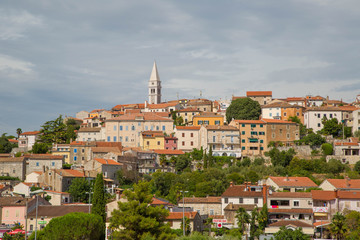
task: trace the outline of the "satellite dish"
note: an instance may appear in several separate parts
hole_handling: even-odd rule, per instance
[[[272,190],[270,188],[269,192],[270,196],[272,194]]]

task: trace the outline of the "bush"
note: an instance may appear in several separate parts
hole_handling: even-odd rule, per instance
[[[333,153],[333,148],[332,144],[328,143],[325,143],[321,145],[321,148],[324,154],[327,155],[332,155]]]
[[[355,167],[354,165],[354,170],[358,172],[360,175],[360,161],[356,162]]]

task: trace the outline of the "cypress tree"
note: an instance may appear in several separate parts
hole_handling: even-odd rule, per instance
[[[206,150],[204,150],[203,159],[204,157],[204,166],[203,164],[205,170],[206,169],[208,168],[208,161],[207,157]],[[360,161],[359,162],[360,164]]]
[[[91,213],[98,215],[103,219],[105,225],[106,218],[105,205],[106,205],[105,196],[104,183],[103,176],[100,172],[97,176],[94,187],[94,192],[93,196],[92,203]]]
[[[209,167],[213,167],[214,163],[212,151],[212,147],[210,144],[209,152],[208,161],[208,165]]]

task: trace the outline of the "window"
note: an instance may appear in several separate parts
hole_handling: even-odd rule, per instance
[[[39,166],[39,162],[36,162],[36,166]]]
[[[213,150],[217,149],[216,148],[216,145],[213,145]]]
[[[193,133],[190,133],[190,136],[193,137]]]
[[[269,113],[269,116],[272,117],[272,113]]]
[[[120,143],[121,142],[123,141],[123,137],[121,135],[119,138]]]
[[[75,155],[74,157],[74,161],[77,161],[77,157]]]
[[[205,125],[209,125],[209,121],[207,120],[205,120],[204,123]]]
[[[115,141],[116,143],[116,139],[117,139],[115,135],[113,138],[114,143]]]
[[[243,146],[242,149],[243,150],[247,149]]]
[[[113,128],[114,131],[116,131],[116,125],[114,125]]]
[[[263,140],[261,138],[260,143],[263,143]]]
[[[239,203],[242,204],[243,202],[243,198],[239,198]]]
[[[185,137],[185,133],[182,133],[182,137]]]
[[[184,140],[183,142],[182,140],[182,146],[186,145],[185,144]]]
[[[251,131],[251,135],[257,135],[259,134],[255,131]]]
[[[216,120],[215,123],[215,125],[220,125],[220,121],[218,120]]]
[[[52,162],[52,166],[55,166],[55,162]]]
[[[108,136],[107,139],[108,142],[110,142],[110,136]]]
[[[125,130],[128,131],[128,126],[125,126]]]
[[[146,142],[149,147],[149,141]]]
[[[128,137],[126,135],[125,139],[125,142],[128,142]]]
[[[251,128],[255,128],[256,126],[256,124],[251,124]]]
[[[135,126],[132,126],[131,129],[133,131],[135,131]]]
[[[299,207],[299,201],[298,200],[294,200],[293,203],[294,207]]]
[[[82,160],[85,160],[85,157],[82,157]]]
[[[82,153],[86,152],[85,151],[85,149],[82,149]]]
[[[203,121],[202,120],[198,120],[198,125],[202,125],[203,123]]]
[[[160,145],[160,141],[159,142],[158,140],[157,145]]]
[[[210,209],[210,215],[214,215],[214,210],[212,209]]]
[[[258,147],[254,147],[252,146],[251,145],[250,150],[258,150]]]
[[[245,135],[245,131],[241,131],[243,132],[240,134]]]
[[[265,132],[259,132],[259,135],[265,135]]]
[[[275,133],[272,133],[272,138],[275,138]]]
[[[226,203],[228,203],[228,198],[225,198],[224,201]]]
[[[33,225],[30,225],[30,231],[33,231]]]
[[[242,124],[242,127],[245,127],[245,124]]]
[[[260,150],[264,150],[264,149],[261,145]]]
[[[165,131],[166,127],[165,129],[165,126],[162,126],[162,131]]]
[[[231,137],[231,143],[235,142],[234,141],[234,137],[232,135]]]
[[[243,142],[241,143],[245,143],[245,139],[240,140]]]
[[[321,127],[321,124],[319,123],[316,125],[319,127]]]
[[[213,136],[213,142],[216,142],[216,136]]]
[[[191,146],[193,146],[193,141],[191,141]]]
[[[333,116],[333,114],[330,114],[330,118],[334,117]]]
[[[254,198],[254,204],[258,204],[258,198]]]
[[[77,149],[75,147],[74,149],[74,153],[77,153]]]
[[[159,126],[156,126],[156,130],[158,131],[159,130]]]
[[[317,114],[317,117],[320,118],[320,114]]]
[[[284,112],[284,116],[286,116],[286,112]]]
[[[145,130],[147,131],[148,130],[148,126],[145,126]]]

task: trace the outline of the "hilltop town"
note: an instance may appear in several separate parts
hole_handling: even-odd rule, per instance
[[[194,232],[207,233],[211,236],[231,234],[237,230],[237,235],[268,239],[284,229],[300,229],[303,235],[313,238],[338,237],[331,227],[335,218],[342,216],[345,222],[353,211],[360,212],[360,95],[354,96],[354,102],[346,102],[326,96],[298,96],[274,99],[272,91],[247,91],[234,97],[230,100],[197,98],[162,101],[162,85],[155,61],[148,84],[148,101],[129,104],[115,103],[111,109],[80,110],[75,116],[60,116],[55,120],[44,119],[44,124],[35,131],[18,128],[16,137],[2,136],[0,143],[0,218],[4,232],[8,231],[15,223],[20,224],[28,234],[46,227],[51,220],[69,213],[78,212],[88,213],[92,203],[92,183],[99,174],[103,176],[106,193],[106,237],[110,238],[114,232],[126,227],[122,225],[114,227],[114,214],[119,209],[118,202],[128,202],[126,189],[133,190],[145,183],[152,198],[149,205],[166,209],[168,213],[164,221],[172,230],[174,235],[182,236],[184,229],[183,220],[188,219],[187,233]],[[249,220],[242,230],[239,215],[243,211],[244,216],[255,219],[253,223]],[[260,221],[254,214],[264,214],[266,221]],[[358,234],[354,229],[345,231],[343,237],[351,232]],[[37,197],[32,193],[38,190],[42,193]]]

